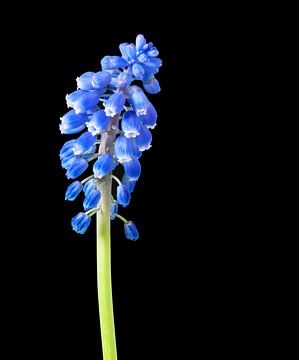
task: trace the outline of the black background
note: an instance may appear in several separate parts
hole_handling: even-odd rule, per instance
[[[224,30],[212,18],[204,23],[191,20],[187,28],[170,17],[159,26],[152,18],[150,26],[119,26],[94,19],[85,26],[86,14],[77,13],[77,17],[35,17],[32,24],[27,19],[9,43],[6,60],[13,63],[11,99],[14,107],[2,133],[10,139],[13,128],[13,145],[7,149],[9,163],[7,173],[10,183],[8,192],[9,220],[5,225],[8,230],[4,243],[9,249],[3,253],[9,258],[4,271],[4,281],[8,288],[6,293],[10,319],[5,331],[14,339],[10,352],[28,354],[31,358],[98,359],[101,353],[96,288],[95,223],[83,237],[71,231],[69,219],[81,209],[81,201],[70,203],[64,202],[64,193],[68,183],[59,164],[58,153],[62,145],[70,137],[61,135],[58,128],[59,118],[66,112],[65,95],[75,89],[75,78],[86,71],[98,71],[102,56],[118,54],[118,45],[122,42],[133,42],[139,32],[159,48],[163,64],[158,77],[163,91],[150,97],[158,112],[158,124],[153,133],[153,146],[142,158],[142,173],[129,207],[121,213],[136,223],[141,237],[136,243],[124,239],[122,222],[114,221],[112,227],[112,264],[115,317],[119,360],[145,359],[196,358],[204,353],[238,355],[236,343],[248,352],[251,339],[243,330],[253,313],[255,298],[248,292],[250,267],[244,266],[251,250],[249,224],[241,225],[244,220],[241,203],[250,195],[250,188],[241,184],[248,175],[242,167],[245,157],[235,150],[247,138],[239,123],[240,116],[249,116],[242,106],[238,83],[243,80],[237,65],[246,54],[241,51],[234,52],[240,41],[228,22]]]

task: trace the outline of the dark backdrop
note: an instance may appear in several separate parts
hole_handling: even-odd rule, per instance
[[[96,290],[95,223],[83,237],[71,231],[70,218],[82,208],[80,202],[66,203],[63,196],[68,183],[59,164],[58,151],[69,136],[62,136],[58,130],[59,117],[66,112],[65,94],[75,90],[75,78],[86,71],[97,71],[102,56],[117,54],[119,42],[133,42],[139,32],[158,47],[164,63],[158,76],[162,90],[160,94],[150,97],[158,112],[158,125],[153,133],[153,146],[142,158],[142,173],[130,205],[121,212],[137,224],[140,232],[140,240],[133,242],[124,239],[122,224],[116,220],[112,226],[112,257],[113,289],[119,360],[198,358],[207,351],[211,354],[233,354],[237,352],[235,345],[248,341],[242,330],[252,312],[244,303],[251,296],[242,285],[247,283],[247,269],[240,270],[246,258],[250,228],[242,225],[241,203],[250,190],[239,185],[247,174],[240,169],[242,160],[235,144],[245,140],[238,119],[247,114],[241,108],[242,97],[238,93],[240,77],[232,75],[243,55],[234,51],[240,40],[227,22],[224,33],[213,20],[204,22],[193,21],[183,27],[180,22],[165,18],[159,28],[153,17],[151,26],[119,27],[94,20],[83,26],[84,13],[75,19],[55,16],[47,20],[37,16],[31,25],[27,19],[11,39],[4,59],[14,68],[7,71],[12,89],[7,95],[12,103],[2,136],[12,144],[4,149],[9,163],[5,177],[5,203],[9,204],[8,219],[3,226],[7,229],[3,242],[9,248],[2,256],[10,258],[4,269],[4,281],[9,286],[6,295],[10,317],[6,331],[13,339],[12,353],[30,354],[30,358],[99,359],[100,343]]]

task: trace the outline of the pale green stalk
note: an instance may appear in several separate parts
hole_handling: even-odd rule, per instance
[[[98,298],[103,356],[103,360],[117,360],[117,353],[115,332],[112,295],[111,270],[111,247],[110,224],[110,209],[111,199],[112,177],[107,175],[100,185],[101,194],[100,209],[97,213],[97,276]],[[112,153],[112,148],[116,133],[117,126],[119,119],[119,114],[112,118],[109,126],[106,132],[102,135],[99,150],[100,155],[105,154],[109,149]]]
[[[115,333],[113,309],[111,274],[111,256],[110,233],[110,216],[111,182],[111,178],[105,181],[101,188],[101,209],[97,214],[97,271],[98,293],[98,297],[100,320],[103,355],[103,360],[117,360],[117,355]]]

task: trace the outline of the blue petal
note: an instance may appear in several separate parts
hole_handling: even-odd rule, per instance
[[[145,125],[141,124],[140,129],[140,133],[135,139],[135,143],[137,147],[140,151],[144,151],[149,149],[151,146],[152,139],[152,135],[151,133]]]
[[[98,135],[106,130],[108,126],[110,119],[111,118],[107,117],[104,110],[99,110],[93,114],[90,121],[86,123],[88,130],[92,135]]]
[[[142,53],[142,54],[138,56],[138,61],[144,64],[146,64],[149,60],[150,62],[150,58],[144,53]]]
[[[122,118],[121,125],[122,130],[127,138],[133,138],[139,135],[140,125],[140,121],[138,117],[136,116],[135,112],[131,111],[128,111],[124,113]]]
[[[138,117],[141,122],[146,126],[149,128],[153,129],[156,125],[157,115],[157,113],[153,105],[149,102],[146,113],[145,115],[142,115]]]
[[[130,193],[132,193],[134,190],[135,186],[137,182],[138,181],[132,180],[130,180],[125,173],[122,178],[122,184],[127,188]]]
[[[68,108],[69,107],[74,107],[75,102],[79,99],[81,98],[81,96],[87,93],[87,91],[81,90],[76,90],[70,94],[66,95],[66,100]]]
[[[127,46],[130,44],[126,43],[123,43],[119,45],[119,48],[122,55],[122,59],[123,58],[128,61],[129,59],[129,57],[127,53]]]
[[[142,155],[142,153],[138,148],[136,144],[135,139],[132,139],[133,149],[133,156],[137,158],[138,160]]]
[[[88,121],[88,115],[86,114],[76,114],[74,110],[71,110],[65,114],[61,119],[60,130],[62,134],[73,134],[82,131],[85,127],[85,122]]]
[[[125,172],[130,181],[131,180],[137,181],[141,173],[141,167],[140,163],[137,158],[132,158],[132,160],[123,164]]]
[[[161,90],[158,80],[153,77],[150,82],[146,83],[143,83],[144,88],[148,93],[152,94],[156,94],[160,92]]]
[[[82,158],[76,157],[76,158],[67,169],[66,175],[68,179],[69,178],[74,179],[81,175],[88,167],[88,162]]]
[[[87,196],[89,192],[93,190],[97,190],[97,184],[95,179],[93,178],[89,180],[84,184],[83,189],[83,191],[85,195],[86,196]]]
[[[129,91],[129,96],[128,100],[129,102],[132,106],[137,116],[144,115],[146,114],[147,109],[149,101],[142,89],[137,86],[130,86]]]
[[[71,183],[68,187],[66,191],[65,198],[65,200],[73,201],[74,200],[77,198],[81,191],[83,186],[82,186],[81,182],[77,181]]]
[[[137,80],[141,80],[143,77],[145,73],[145,70],[143,66],[139,64],[135,63],[132,68],[132,69],[133,74]]]
[[[91,91],[85,92],[78,98],[72,103],[72,107],[73,107],[76,113],[84,113],[91,109],[97,105],[100,99],[102,92],[98,90],[93,90]]]
[[[137,58],[136,52],[136,48],[134,44],[129,44],[126,49],[127,54],[130,60],[136,60]]]
[[[103,70],[112,70],[118,68],[124,68],[128,65],[126,60],[118,56],[105,56],[101,61],[101,65]]]
[[[59,155],[61,159],[65,159],[71,157],[75,156],[74,155],[73,151],[73,147],[76,142],[76,140],[74,139],[66,142],[62,147],[60,151]]]
[[[149,58],[149,61],[146,62],[144,66],[150,71],[152,71],[155,75],[155,73],[159,72],[159,68],[162,64],[162,60],[159,58]]]
[[[120,184],[117,188],[117,203],[122,206],[125,207],[129,204],[131,196],[130,193],[126,187],[127,186],[121,185]]]
[[[111,171],[114,165],[114,163],[113,158],[111,154],[104,154],[106,155],[102,155],[94,164],[93,169],[95,178],[101,178],[109,174]]]
[[[82,154],[92,147],[95,143],[97,139],[97,137],[92,135],[91,133],[87,131],[88,132],[83,133],[77,140],[73,148],[74,154],[76,155],[80,155]]]
[[[118,161],[121,163],[123,163],[127,162],[131,160],[133,155],[133,145],[131,139],[126,138],[124,135],[119,135],[115,141],[114,146],[114,151]]]
[[[105,104],[105,111],[106,115],[112,117],[114,116],[122,110],[125,103],[126,99],[123,93],[116,93],[111,96],[110,97]]]
[[[119,88],[123,88],[128,87],[131,83],[133,79],[132,75],[128,72],[124,72],[120,74],[119,74],[116,81],[116,86]]]
[[[61,160],[61,164],[62,168],[66,169],[67,170],[76,160],[77,162],[77,156],[76,156],[73,154],[72,156],[63,158]]]
[[[94,77],[94,72],[86,72],[76,79],[78,89],[87,90],[92,90],[93,88],[92,81],[93,75]]]
[[[135,241],[136,240],[139,238],[139,234],[137,229],[135,225],[132,221],[130,221],[124,225],[124,229],[125,235],[127,239]]]
[[[139,34],[138,36],[137,34],[136,41],[136,50],[138,51],[142,50],[144,45],[146,44],[146,40],[143,35]]]
[[[92,84],[94,88],[99,89],[106,88],[104,87],[108,86],[111,80],[111,76],[109,72],[105,71],[101,71],[94,74],[94,75],[92,79]]]
[[[156,47],[152,47],[151,49],[147,51],[147,55],[150,57],[155,57],[159,55],[159,52],[157,48]]]
[[[73,230],[80,234],[84,234],[89,226],[91,221],[91,219],[89,216],[82,212],[80,212],[74,217],[73,218],[71,222]]]
[[[95,208],[98,206],[101,196],[101,195],[100,191],[96,190],[92,190],[87,193],[83,203],[84,210],[86,211],[90,209]]]

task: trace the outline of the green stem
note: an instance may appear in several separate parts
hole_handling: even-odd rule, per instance
[[[127,220],[122,216],[116,213],[114,213],[110,214],[118,218],[124,222],[126,225],[128,222],[128,220]]]
[[[111,191],[111,177],[108,177],[103,183],[101,187],[101,209],[97,214],[97,270],[98,292],[98,297],[100,320],[102,342],[103,356],[103,360],[117,360],[117,355],[115,334],[113,308],[111,278],[111,260],[110,237],[110,213]]]

